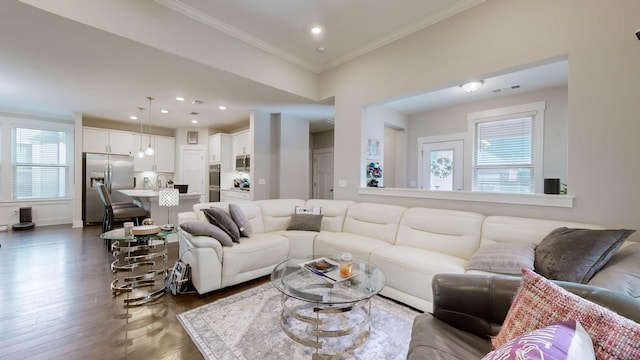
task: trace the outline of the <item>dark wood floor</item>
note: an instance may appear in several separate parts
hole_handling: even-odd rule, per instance
[[[72,229],[69,225],[37,227],[35,230],[0,232],[0,359],[202,359],[201,355],[176,318],[177,314],[265,282],[264,278],[222,291],[202,296],[195,294],[173,296],[169,294],[155,304],[132,308],[125,308],[122,301],[125,295],[113,297],[109,288],[114,275],[110,271],[112,256],[99,238],[100,226]],[[169,243],[169,268],[178,258],[178,243]]]

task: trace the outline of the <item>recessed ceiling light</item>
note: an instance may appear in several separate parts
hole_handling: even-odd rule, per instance
[[[176,97],[175,99],[178,101],[185,101],[185,98],[181,97]]]
[[[321,27],[319,26],[315,26],[311,28],[311,33],[315,35],[318,35],[322,33],[323,31]]]
[[[325,52],[326,50],[326,48],[324,47],[318,47],[316,50],[321,53]]]
[[[198,120],[194,119],[190,121],[194,124],[197,124],[198,122]]]
[[[222,105],[217,108],[220,110],[226,110],[227,108],[228,107]]]
[[[129,118],[132,120],[136,120],[139,118],[135,115],[131,115]]]
[[[199,100],[192,100],[192,104],[194,105],[198,105],[203,104],[203,101]]]
[[[169,111],[165,109],[160,110],[160,112],[164,114],[170,113],[169,112]]]

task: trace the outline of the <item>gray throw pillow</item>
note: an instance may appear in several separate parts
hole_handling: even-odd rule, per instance
[[[322,219],[323,215],[303,214],[293,214],[291,217],[290,223],[287,230],[297,230],[312,231],[319,232],[321,228]]]
[[[238,205],[234,203],[229,203],[229,212],[231,217],[237,225],[239,229],[240,235],[246,237],[250,237],[252,232],[250,224],[246,216],[242,210]]]
[[[533,270],[534,266],[535,252],[535,244],[527,243],[508,242],[506,243],[500,243],[479,247],[469,260],[466,266],[466,270],[477,270],[505,274],[513,274],[520,275],[522,267]]]
[[[231,238],[235,242],[239,242],[240,235],[239,230],[237,225],[231,217],[227,212],[220,208],[212,207],[213,208],[204,209],[202,210],[210,223],[219,227],[227,233]]]
[[[232,246],[233,242],[230,236],[224,231],[217,226],[212,224],[199,221],[188,221],[180,224],[181,229],[195,236],[208,236],[213,238],[219,241],[222,246]]]
[[[537,246],[535,250],[535,271],[541,275],[549,279],[582,283],[586,283],[592,278],[594,274],[602,268],[619,248],[628,236],[636,231],[622,229],[614,230],[602,230],[580,229],[561,227],[550,232]]]

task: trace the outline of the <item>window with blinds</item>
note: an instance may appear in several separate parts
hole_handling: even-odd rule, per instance
[[[473,159],[472,190],[482,192],[513,193],[523,194],[536,193],[541,181],[543,135],[544,102],[469,114],[470,129],[473,134]]]
[[[50,199],[57,199],[66,198],[69,186],[69,156],[68,149],[70,138],[70,132],[63,130],[48,130],[19,127],[12,127],[12,199],[17,200]]]
[[[524,117],[505,120],[476,123],[476,139],[474,173],[474,191],[512,193],[534,193],[533,169],[534,165],[532,134],[533,117]]]

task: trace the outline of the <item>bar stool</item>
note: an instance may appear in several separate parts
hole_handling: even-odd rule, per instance
[[[121,223],[127,221],[134,221],[136,225],[140,225],[143,219],[149,216],[149,212],[133,203],[112,203],[105,185],[103,184],[98,184],[97,188],[99,196],[105,207],[105,212],[103,218],[103,232],[105,232],[113,229],[114,223]]]

